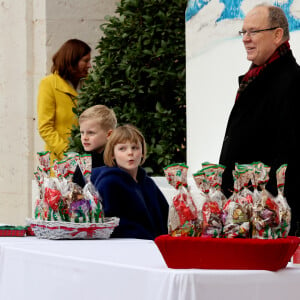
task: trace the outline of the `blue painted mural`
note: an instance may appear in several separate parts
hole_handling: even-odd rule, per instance
[[[224,9],[221,14],[221,15],[217,20],[217,22],[227,19],[244,19],[244,14],[241,9],[241,5],[244,0],[219,0],[219,2],[224,4]],[[293,16],[291,12],[291,6],[295,0],[289,0],[285,3],[278,3],[278,1],[274,1],[273,4],[277,6],[282,8],[285,12],[289,23],[290,31],[300,30],[300,19]],[[187,22],[194,16],[202,9],[212,1],[210,0],[188,0],[185,16]]]
[[[295,18],[291,13],[291,12],[290,8],[294,1],[295,0],[290,0],[286,2],[288,3],[280,4],[275,3],[275,5],[276,5],[282,8],[285,12],[288,19],[289,25],[290,32],[291,31],[300,30],[300,19]]]
[[[225,19],[243,19],[244,17],[244,15],[240,7],[243,1],[244,0],[220,0],[220,3],[223,3],[225,7],[221,14],[220,18],[217,19],[217,23],[218,22]]]
[[[197,14],[202,8],[208,4],[211,0],[188,0],[188,2],[186,10],[185,17],[186,21],[190,20],[193,16]]]

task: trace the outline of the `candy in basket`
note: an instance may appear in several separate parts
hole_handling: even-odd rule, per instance
[[[44,237],[41,231],[46,232],[52,232],[56,231],[70,233],[70,228],[76,228],[77,233],[81,232],[76,238],[81,238],[82,235],[86,235],[86,238],[97,238],[101,235],[99,232],[106,227],[104,223],[108,221],[104,216],[100,196],[90,181],[91,167],[91,155],[80,155],[76,153],[67,153],[62,161],[54,161],[53,170],[56,177],[50,177],[50,152],[38,152],[39,164],[38,169],[35,175],[40,190],[39,197],[36,202],[35,213],[35,220],[32,224],[32,229],[42,237]],[[82,188],[78,185],[72,182],[72,177],[78,164],[86,181],[86,185]],[[114,227],[118,225],[118,218],[110,218],[109,223],[109,228],[113,230]],[[75,238],[74,234],[70,236],[67,234],[65,238]],[[55,238],[64,236],[58,233]],[[96,226],[99,234],[91,234],[96,232]]]

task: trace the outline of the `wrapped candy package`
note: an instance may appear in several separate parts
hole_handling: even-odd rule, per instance
[[[178,192],[173,198],[170,206],[169,213],[169,218],[168,222],[169,234],[173,236],[199,236],[201,231],[199,225],[197,213],[197,209],[193,199],[189,191],[189,188],[187,184],[187,173],[188,167],[183,164],[173,164],[164,168],[165,175],[170,185],[172,185]]]
[[[252,192],[248,189],[248,185],[251,177],[252,169],[250,166],[244,166],[236,164],[235,170],[233,171],[234,185],[234,191],[232,195],[225,204],[223,208],[222,217],[223,222],[224,226],[223,231],[223,237],[230,238],[234,238],[238,237],[243,238],[250,238],[250,228],[252,216],[253,204]]]
[[[220,237],[222,230],[222,225],[221,214],[223,203],[225,199],[224,195],[223,195],[220,190],[219,171],[218,173],[219,166],[213,165],[208,166],[206,165],[203,169],[194,174],[193,175],[196,185],[200,191],[203,196],[204,200],[198,214],[199,218],[199,222],[202,228],[202,237]]]
[[[260,192],[258,192],[254,202],[253,208],[252,227],[252,237],[262,239],[273,239],[279,237],[278,231],[280,222],[279,206],[276,202],[274,197],[266,189],[266,185],[269,179],[270,167],[262,164],[258,164],[259,167],[256,166],[256,170],[258,181],[256,185],[260,188]]]
[[[283,237],[283,238],[287,237],[290,229],[291,217],[291,210],[284,195],[284,191],[285,175],[287,167],[286,163],[285,165],[284,163],[276,172],[278,194],[275,200],[279,207],[279,227],[277,231],[278,238],[279,237]]]

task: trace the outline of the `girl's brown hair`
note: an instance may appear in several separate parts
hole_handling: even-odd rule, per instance
[[[54,55],[52,59],[53,63],[51,70],[52,74],[53,73],[57,72],[63,79],[72,80],[73,76],[77,73],[77,67],[78,63],[82,57],[87,55],[92,51],[89,45],[82,41],[77,39],[71,39],[66,41]]]
[[[105,165],[110,166],[116,166],[116,163],[114,159],[114,148],[117,144],[122,143],[128,142],[128,141],[132,143],[138,143],[140,142],[142,146],[142,151],[143,157],[141,161],[141,165],[145,162],[146,158],[147,151],[145,139],[143,135],[135,126],[129,124],[125,124],[127,125],[120,126],[113,130],[112,134],[111,134],[105,147],[104,154],[104,161]]]

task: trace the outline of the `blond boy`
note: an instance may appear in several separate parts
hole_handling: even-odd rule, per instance
[[[81,140],[84,150],[92,155],[92,168],[99,167],[104,165],[103,156],[103,152],[108,139],[110,135],[117,125],[117,119],[115,114],[113,110],[104,105],[95,105],[85,110],[80,116],[79,119],[80,132],[81,136]],[[83,187],[85,185],[85,181],[81,172],[78,167],[75,172],[73,177],[73,181]]]

